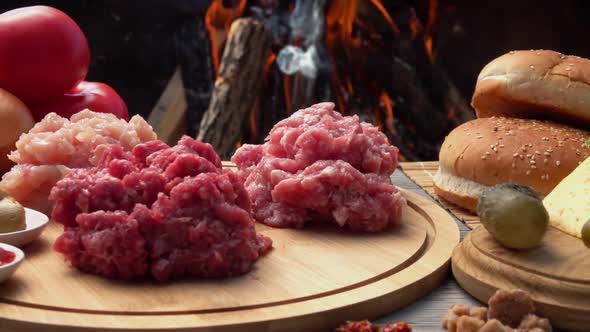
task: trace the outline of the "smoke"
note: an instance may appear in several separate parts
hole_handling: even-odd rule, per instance
[[[290,75],[294,74],[298,72],[308,78],[312,79],[316,77],[318,68],[319,58],[314,44],[305,51],[301,48],[290,45],[286,45],[279,53],[276,60],[280,70],[284,73]]]
[[[277,55],[277,64],[282,72],[289,75],[299,73],[310,79],[315,79],[317,75],[318,69],[323,61],[320,55],[319,48],[322,47],[320,42],[324,31],[324,8],[327,0],[297,0],[292,14],[289,19],[289,25],[291,29],[291,44],[284,47]]]

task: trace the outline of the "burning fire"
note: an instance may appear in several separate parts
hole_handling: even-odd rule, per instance
[[[243,14],[248,0],[241,0],[232,8],[224,7],[224,0],[213,0],[207,11],[205,18],[205,25],[208,31],[211,47],[211,49],[214,72],[217,73],[218,71],[223,43],[225,42],[232,22]]]
[[[387,40],[383,40],[383,31],[387,30],[385,35],[398,37],[403,33],[409,33],[409,37],[414,41],[422,37],[428,58],[431,62],[435,62],[436,54],[433,35],[437,24],[438,0],[429,0],[427,19],[424,27],[415,14],[403,25],[398,25],[388,11],[382,0],[297,0],[288,2],[287,9],[292,17],[298,10],[298,6],[304,7],[312,2],[319,7],[320,15],[325,10],[322,21],[325,26],[323,33],[317,41],[327,52],[330,67],[326,79],[329,83],[332,98],[337,104],[338,110],[344,114],[359,114],[367,113],[364,119],[370,119],[383,130],[394,136],[398,134],[394,113],[395,99],[390,94],[391,88],[368,73],[363,65],[372,62],[370,50],[382,52],[384,57],[390,56],[384,46]],[[213,66],[216,74],[220,65],[221,54],[231,23],[244,14],[248,5],[248,0],[233,0],[234,6],[226,8],[224,0],[213,0],[206,14],[205,22],[211,44]],[[282,56],[275,47],[264,65],[261,88],[248,119],[250,130],[248,137],[243,137],[238,145],[258,141],[263,134],[259,127],[264,105],[263,99],[271,83],[276,84],[276,78],[271,82],[270,74],[273,67],[278,66],[285,72],[277,59]],[[279,80],[283,90],[284,106],[287,115],[293,113],[293,98],[297,99],[297,80],[294,75],[284,74]],[[304,52],[310,49],[315,41],[309,41],[307,31],[296,31],[290,18],[292,33],[289,44]],[[315,78],[311,78],[312,85]]]
[[[341,53],[350,58],[366,47],[365,40],[362,36],[368,36],[372,34],[371,27],[360,19],[359,10],[360,0],[333,0],[326,14],[326,34],[325,39],[332,62],[335,63]],[[341,68],[331,73],[331,84],[336,95],[339,110],[346,114],[350,113],[348,100],[355,95],[355,87],[352,82],[355,78],[364,76],[364,72],[361,76],[357,73],[362,72],[362,68],[355,68],[354,60],[347,61],[353,69],[349,70]],[[384,89],[378,89],[382,91],[373,94],[374,98],[372,104],[377,106],[373,114],[373,122],[383,130],[383,122],[380,114],[385,113],[385,126],[391,133],[395,133],[393,117],[393,103],[390,97]],[[370,4],[381,16],[395,35],[399,34],[400,30],[383,5],[380,0],[369,0]],[[363,84],[370,87],[376,87],[378,83],[372,82],[370,78],[364,77],[365,81]]]

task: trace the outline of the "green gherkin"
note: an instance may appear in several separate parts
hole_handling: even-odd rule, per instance
[[[493,186],[485,191],[480,195],[478,202],[477,211],[483,225],[490,234],[502,245],[508,248],[515,249],[529,249],[537,246],[541,241],[548,228],[549,220],[549,215],[538,195],[533,190],[528,187],[510,183]]]
[[[586,247],[590,248],[590,220],[588,220],[584,225],[581,231],[581,237]]]

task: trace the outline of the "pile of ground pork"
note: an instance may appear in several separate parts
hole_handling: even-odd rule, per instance
[[[266,142],[261,145],[245,145],[238,149],[232,159],[239,169],[239,175],[243,179],[253,205],[253,215],[256,220],[271,226],[301,228],[308,222],[328,222],[357,231],[377,232],[399,223],[404,200],[396,187],[392,185],[390,177],[397,166],[398,149],[389,143],[387,137],[374,126],[360,121],[357,116],[344,116],[334,110],[334,103],[321,103],[298,111],[272,128]]]

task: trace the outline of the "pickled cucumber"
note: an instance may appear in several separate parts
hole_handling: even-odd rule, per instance
[[[541,241],[547,230],[549,221],[549,215],[538,195],[530,188],[525,186],[509,183],[494,186],[484,191],[480,196],[478,201],[477,212],[483,225],[490,234],[502,245],[508,248],[515,249],[528,249],[536,247]]]
[[[581,237],[586,247],[590,248],[590,220],[588,220],[584,225],[581,232]]]

